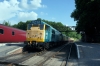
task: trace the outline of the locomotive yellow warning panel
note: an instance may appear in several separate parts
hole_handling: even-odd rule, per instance
[[[44,31],[45,25],[42,25],[43,29],[42,30],[40,26],[34,26],[34,25],[30,27],[30,30],[27,30],[26,38],[27,36],[26,40],[29,41],[44,42],[45,40],[45,36],[44,38],[45,34],[45,29]]]

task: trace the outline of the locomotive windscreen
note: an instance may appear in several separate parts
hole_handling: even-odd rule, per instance
[[[27,28],[29,31],[32,26],[32,24],[29,24],[28,23]]]
[[[29,23],[35,25],[41,24],[41,20],[33,20]]]
[[[32,20],[28,25],[28,29],[29,31],[31,27],[38,27],[39,26],[42,31],[44,26],[44,24],[40,21],[42,20]]]

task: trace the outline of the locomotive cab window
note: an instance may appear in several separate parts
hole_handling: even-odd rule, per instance
[[[27,28],[29,31],[32,26],[32,24],[29,24],[28,23]]]
[[[4,30],[2,29],[0,29],[0,34],[4,34]]]
[[[15,35],[15,33],[16,32],[12,31],[12,35]]]
[[[40,27],[40,30],[43,30],[44,28],[44,24],[39,24],[41,25],[37,24],[35,24],[31,25],[33,24],[28,24],[27,27],[28,31],[29,29],[30,31],[31,27]]]
[[[44,25],[42,23],[40,26],[40,30],[43,30],[44,29]]]

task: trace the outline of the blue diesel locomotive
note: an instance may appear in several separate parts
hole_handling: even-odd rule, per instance
[[[68,41],[68,37],[64,35],[60,32],[48,24],[40,20],[34,20],[30,22],[27,27],[26,40],[26,42],[25,40],[26,47],[30,47],[38,49],[49,49],[51,47],[56,46],[62,44],[63,44]]]

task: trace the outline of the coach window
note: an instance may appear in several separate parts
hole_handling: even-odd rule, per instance
[[[55,38],[55,32],[56,31],[52,30],[52,38]]]
[[[2,29],[0,29],[0,34],[4,34],[4,30]]]
[[[12,31],[12,35],[15,35],[15,33],[16,32]]]

